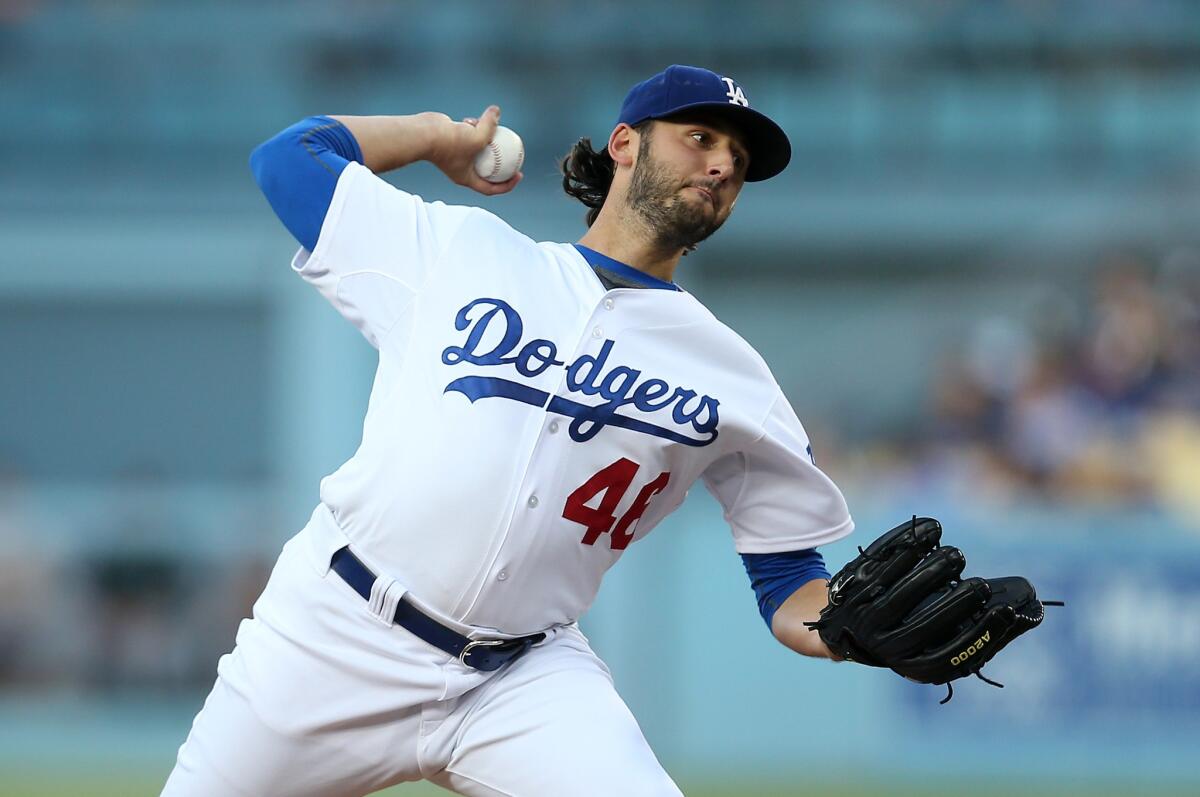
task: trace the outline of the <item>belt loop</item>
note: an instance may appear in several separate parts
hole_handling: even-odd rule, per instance
[[[393,625],[398,604],[405,591],[394,579],[386,578],[379,576],[373,581],[368,604],[370,611],[388,626]]]

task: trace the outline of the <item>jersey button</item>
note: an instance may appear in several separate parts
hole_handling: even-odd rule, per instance
[[[497,575],[497,581],[503,581],[507,580],[508,576],[507,572],[505,570],[501,570]]]
[[[612,299],[604,299],[603,306],[608,310],[613,310],[615,304]]]
[[[549,424],[548,429],[551,434],[557,433],[559,429],[559,423],[556,419]]]
[[[598,338],[602,338],[604,334],[603,330],[599,325],[593,329],[592,333],[593,337]]]
[[[527,503],[530,508],[536,508],[539,503],[539,498],[535,495],[531,495],[527,502]]]

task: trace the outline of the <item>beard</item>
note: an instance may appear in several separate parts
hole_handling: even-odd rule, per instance
[[[666,251],[689,250],[718,230],[724,221],[715,210],[707,212],[701,203],[689,202],[679,196],[678,191],[683,187],[664,165],[653,158],[649,151],[649,135],[640,142],[638,162],[631,177],[628,199],[629,206],[646,225],[658,247]]]

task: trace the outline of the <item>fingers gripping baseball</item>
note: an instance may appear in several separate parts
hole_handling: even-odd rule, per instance
[[[454,182],[486,195],[496,195],[509,192],[520,182],[523,176],[519,170],[510,178],[502,182],[491,182],[480,176],[475,167],[476,156],[489,145],[496,133],[500,118],[500,108],[492,104],[478,117],[468,117],[459,122],[450,122],[447,116],[447,126],[442,128],[436,156],[431,161]]]

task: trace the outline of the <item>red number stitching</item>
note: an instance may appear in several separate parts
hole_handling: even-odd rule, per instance
[[[611,549],[616,550],[624,550],[632,540],[634,531],[633,527],[645,512],[651,499],[656,495],[664,490],[669,480],[670,472],[664,472],[655,479],[643,487],[630,508],[619,521],[611,533]]]
[[[622,458],[596,473],[568,496],[562,516],[587,528],[581,543],[593,546],[601,535],[611,531],[610,546],[613,550],[624,550],[632,540],[635,525],[645,512],[651,499],[665,488],[669,481],[669,472],[665,472],[643,487],[630,508],[618,522],[613,512],[629,488],[640,466],[627,458]],[[600,494],[604,494],[597,508],[590,507],[585,504]]]
[[[599,471],[569,495],[563,513],[563,518],[585,525],[588,529],[582,539],[583,544],[591,545],[617,521],[613,513],[640,466],[626,458],[622,458]],[[586,506],[586,502],[602,492],[604,496],[597,508]]]

